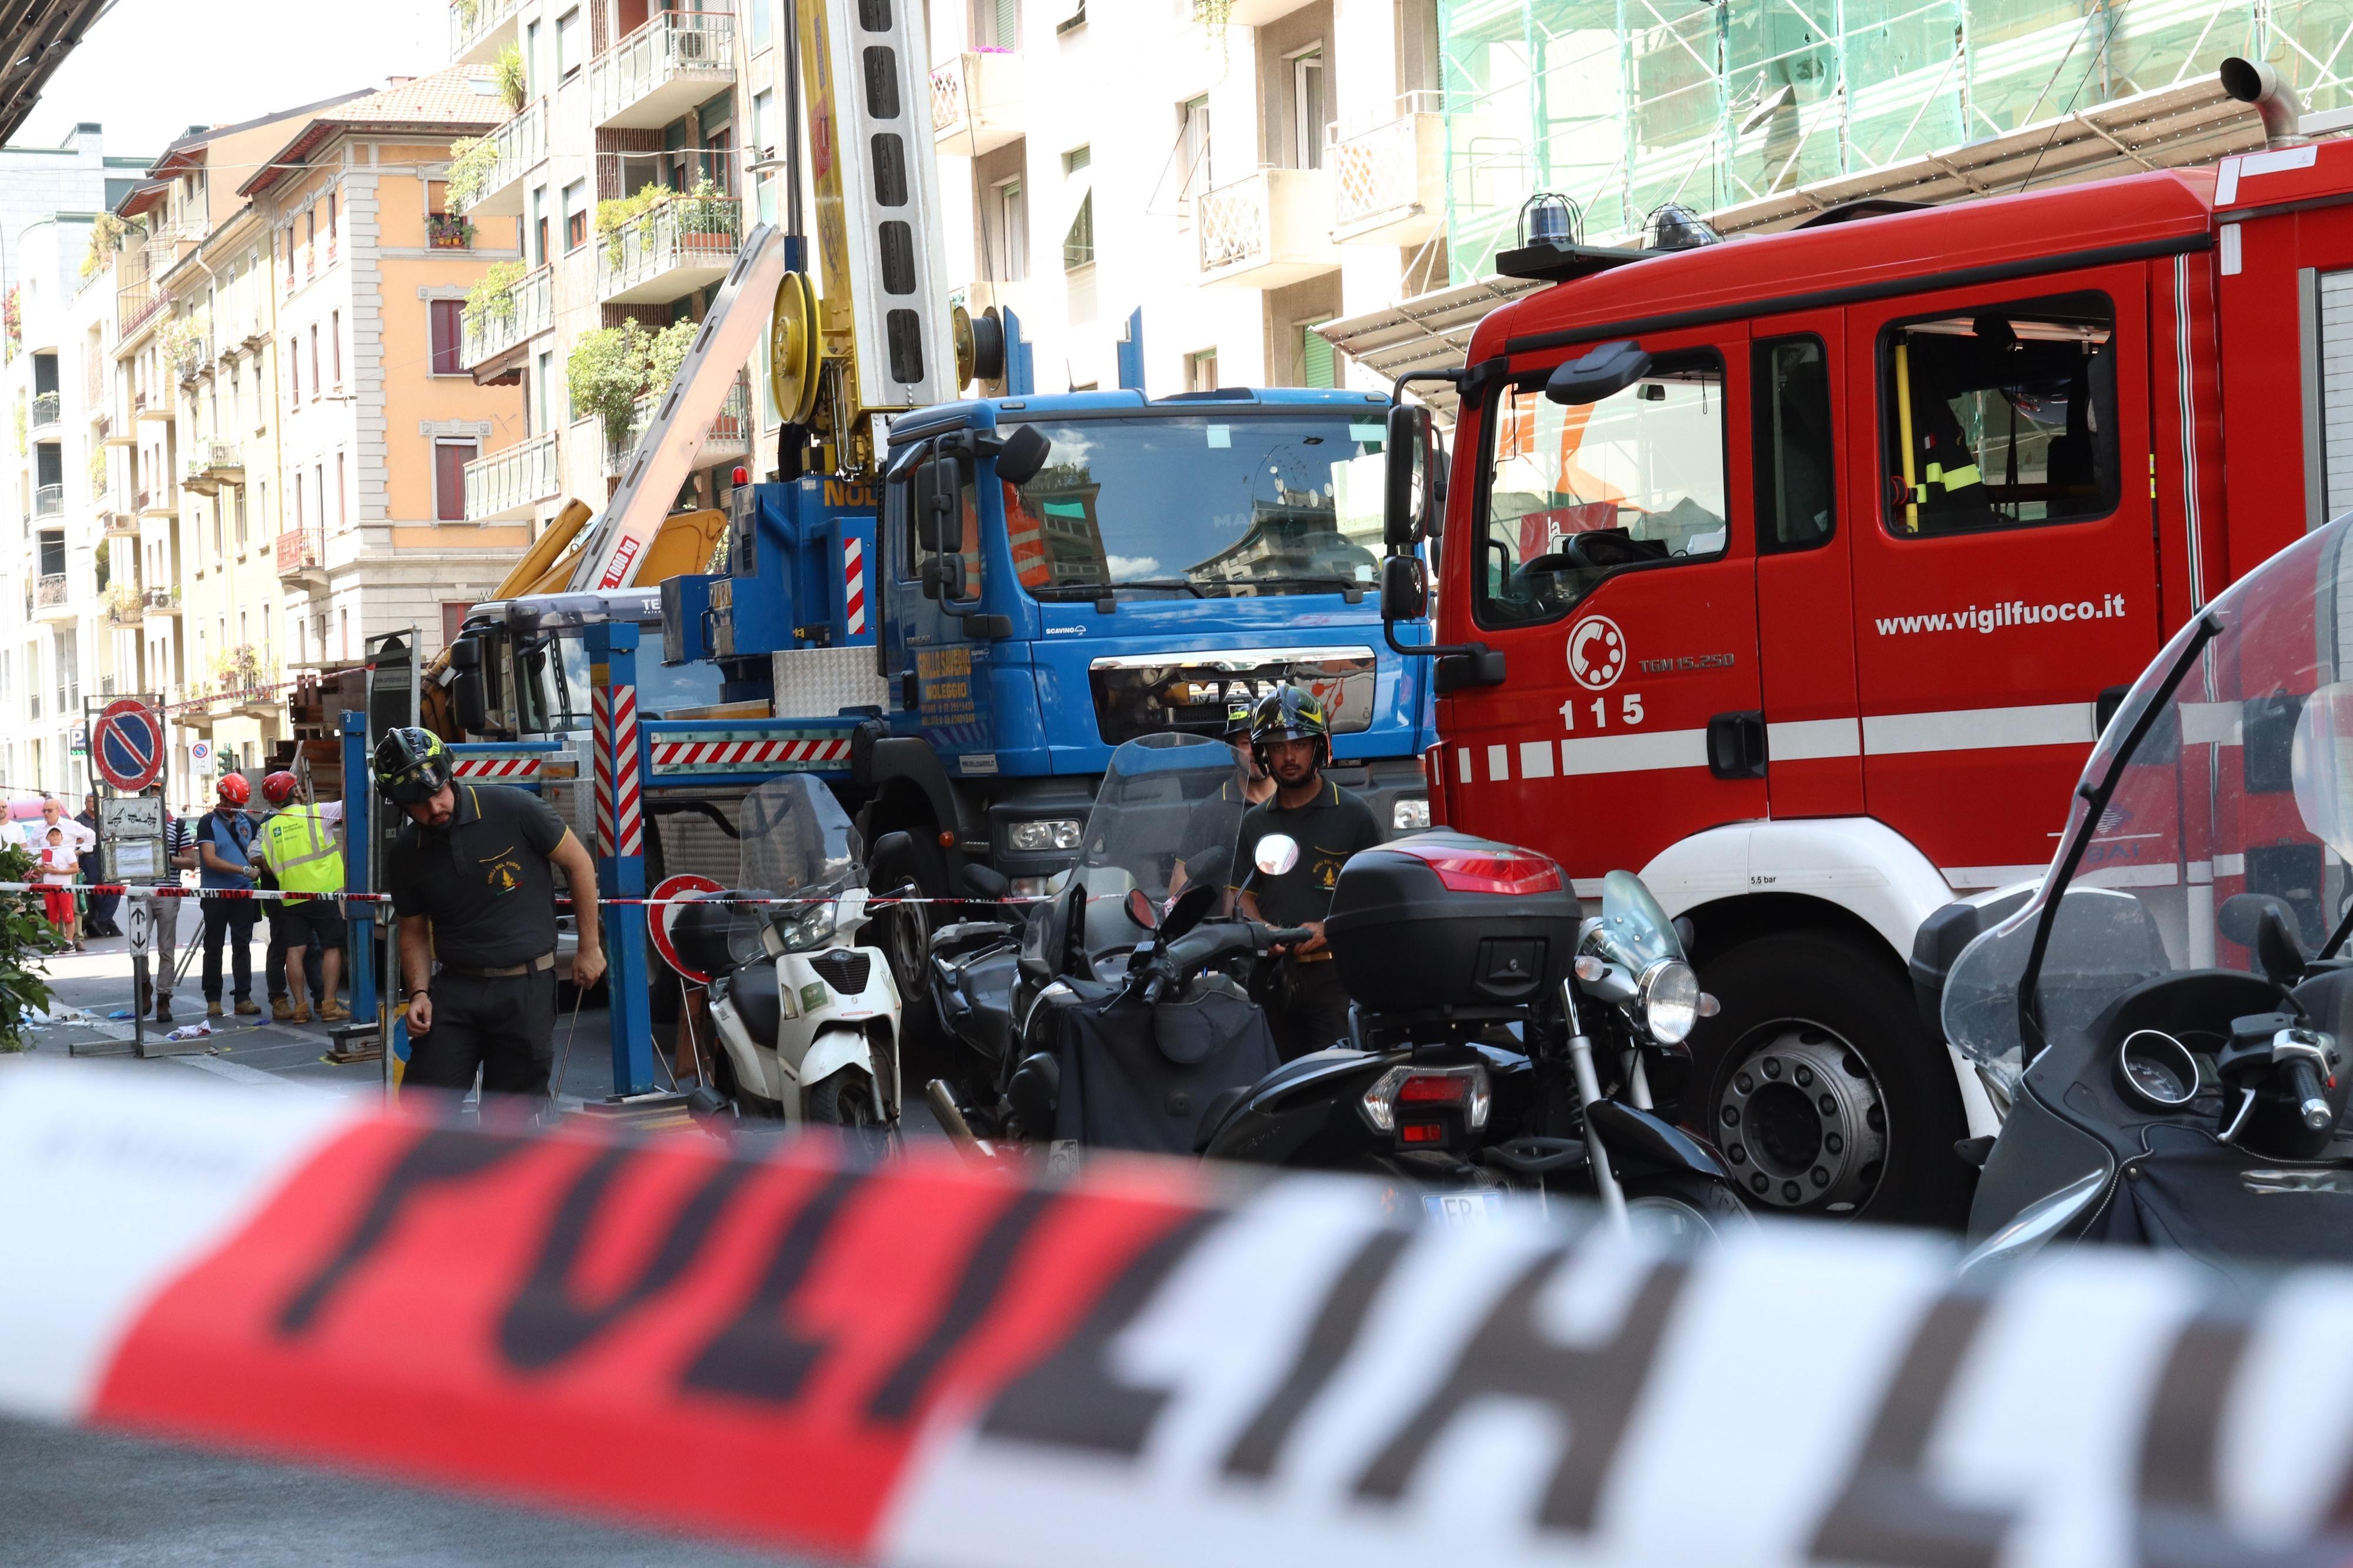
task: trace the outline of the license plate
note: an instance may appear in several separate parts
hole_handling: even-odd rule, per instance
[[[1504,1198],[1501,1193],[1482,1190],[1474,1192],[1425,1193],[1423,1199],[1426,1216],[1441,1224],[1459,1226],[1481,1226],[1499,1221],[1504,1213]]]

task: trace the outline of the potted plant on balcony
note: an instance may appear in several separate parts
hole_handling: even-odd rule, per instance
[[[638,397],[644,385],[652,335],[636,320],[626,321],[619,326],[587,331],[577,339],[566,363],[566,377],[574,418],[596,417],[601,427],[609,449],[628,440]]]
[[[500,95],[512,113],[520,113],[527,100],[527,75],[519,44],[511,39],[500,51],[493,63],[493,75]]]
[[[595,229],[605,244],[605,260],[609,268],[619,269],[627,258],[626,228],[638,217],[672,201],[677,194],[659,183],[649,183],[626,196],[600,201],[596,210]]]
[[[100,212],[92,221],[86,253],[80,263],[79,275],[86,281],[110,261],[130,231],[127,224],[111,212]]]
[[[511,289],[528,271],[519,259],[494,264],[470,288],[461,310],[461,319],[467,328],[480,332],[487,323],[509,324],[513,321],[517,305]]]
[[[691,191],[675,201],[674,208],[681,248],[689,252],[731,256],[736,247],[736,203],[709,177],[699,179]]]
[[[450,144],[450,160],[444,177],[446,188],[445,202],[450,215],[460,216],[481,195],[484,182],[497,161],[497,149],[491,138],[460,138]]]
[[[103,592],[102,600],[111,620],[118,626],[135,626],[140,622],[144,605],[144,596],[137,584],[128,580],[118,580],[109,584]]]
[[[427,231],[428,247],[438,249],[468,249],[471,247],[474,237],[474,227],[470,219],[458,213],[433,213],[428,215]]]

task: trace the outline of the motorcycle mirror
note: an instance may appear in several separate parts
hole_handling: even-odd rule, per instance
[[[1187,932],[1206,917],[1215,906],[1219,895],[1218,886],[1208,882],[1197,882],[1191,884],[1180,894],[1161,925],[1160,934],[1164,943],[1173,942]]]
[[[1152,899],[1141,888],[1130,889],[1125,900],[1125,909],[1128,918],[1140,929],[1147,932],[1156,931],[1160,926],[1159,913]]]
[[[1294,840],[1286,835],[1277,833],[1264,836],[1259,840],[1254,852],[1254,864],[1259,872],[1269,877],[1283,875],[1294,868],[1299,860],[1299,847]]]
[[[2217,931],[2228,940],[2252,951],[2264,974],[2282,984],[2293,984],[2305,975],[2307,951],[2293,908],[2273,894],[2240,893],[2225,900],[2216,913]]]

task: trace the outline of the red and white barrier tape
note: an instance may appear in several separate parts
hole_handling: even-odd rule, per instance
[[[317,893],[277,889],[191,889],[173,885],[156,886],[94,883],[57,883],[0,882],[0,893],[69,891],[79,894],[116,894],[162,899],[296,900],[336,899],[351,902],[389,902],[389,894],[363,892]]]
[[[1294,1176],[1231,1197],[1199,1165],[1101,1160],[1075,1183],[1031,1189],[929,1145],[876,1169],[836,1163],[815,1140],[763,1161],[685,1133],[638,1142],[506,1135],[116,1069],[29,1063],[0,1072],[0,1191],[38,1196],[0,1208],[0,1410],[372,1469],[820,1555],[963,1568],[1501,1564],[2302,1564],[2351,1556],[2353,1271],[2297,1272],[2248,1300],[2178,1258],[2087,1250],[1988,1289],[1956,1289],[1943,1243],[1884,1230],[1771,1226],[1712,1253],[1681,1258],[1574,1224],[1513,1216],[1476,1230],[1411,1226],[1375,1183]],[[648,1454],[686,1456],[680,1480],[648,1471]]]
[[[368,892],[313,893],[277,889],[189,889],[181,887],[91,883],[51,884],[0,881],[0,893],[33,893],[68,890],[80,894],[116,894],[163,899],[293,900],[335,899],[348,902],[378,903],[390,901],[391,894]],[[660,907],[675,903],[714,902],[749,906],[801,906],[839,902],[835,895],[800,898],[719,894],[663,899],[643,898],[601,898],[596,900],[599,907]],[[899,904],[1025,906],[1045,900],[1027,898],[986,899],[945,899],[894,895],[869,899],[870,909]],[[575,900],[559,894],[554,901],[561,907],[571,907]]]

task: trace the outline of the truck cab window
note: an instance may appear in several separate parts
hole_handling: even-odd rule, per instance
[[[1753,347],[1754,392],[1752,405],[1757,549],[1760,554],[1808,550],[1828,542],[1835,527],[1835,498],[1831,411],[1826,358],[1821,339],[1808,335],[1761,341]]]
[[[1975,307],[1966,312],[1895,323],[1882,335],[1882,422],[1888,529],[1900,537],[1933,536],[2007,527],[2087,521],[2113,512],[2120,497],[2114,307],[2105,295],[2087,293]]]
[[[1474,616],[1482,626],[1535,624],[1563,616],[1615,573],[1721,557],[1728,541],[1723,361],[1711,351],[1659,354],[1649,376],[1595,405],[1563,407],[1544,396],[1544,372],[1502,386],[1484,423],[1489,453],[1485,477],[1483,563],[1473,570]]]

